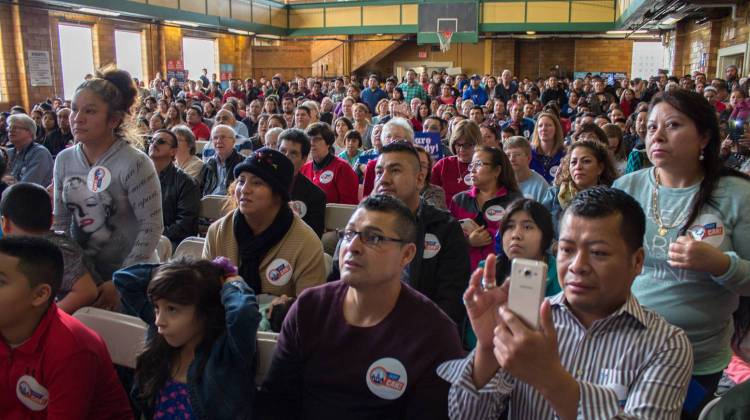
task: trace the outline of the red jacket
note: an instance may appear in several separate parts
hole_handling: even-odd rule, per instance
[[[245,100],[245,94],[239,90],[235,91],[230,90],[232,89],[227,89],[224,93],[222,99],[222,103],[226,103],[227,99],[231,97],[234,97],[238,99]]]
[[[41,320],[31,337],[19,347],[12,349],[4,342],[0,342],[0,419],[7,420],[68,419],[72,420],[133,419],[133,414],[125,392],[115,372],[106,345],[97,334],[72,317],[61,310],[53,302]]]
[[[210,129],[205,123],[201,122],[194,126],[190,126],[190,128],[197,140],[210,140]]]
[[[300,172],[326,193],[327,203],[351,204],[355,205],[358,204],[358,190],[359,182],[358,177],[347,161],[334,156],[330,155],[332,159],[326,166],[318,170],[314,169],[314,161],[309,161],[302,166]]]

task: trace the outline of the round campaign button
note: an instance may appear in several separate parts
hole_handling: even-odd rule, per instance
[[[326,184],[330,183],[333,179],[334,175],[333,171],[329,170],[326,170],[320,175],[319,180],[322,184]]]
[[[425,236],[424,242],[423,259],[429,259],[435,257],[439,252],[441,248],[440,242],[436,235],[430,233],[426,233]]]
[[[301,201],[295,200],[297,201],[292,201],[289,203],[291,208],[296,215],[301,218],[304,218],[307,212],[307,207],[305,203]]]
[[[692,225],[687,230],[688,233],[693,239],[705,242],[715,247],[719,247],[723,241],[726,235],[725,228],[721,220],[716,215],[708,213],[704,213],[698,217]]]
[[[285,286],[291,280],[293,273],[293,267],[288,261],[282,258],[277,258],[269,264],[266,270],[266,277],[271,284],[275,286]]]
[[[485,210],[485,218],[493,222],[497,222],[501,220],[503,216],[505,211],[503,207],[499,205],[492,205]]]
[[[101,166],[96,166],[91,168],[88,174],[87,179],[87,186],[90,191],[96,193],[105,190],[109,187],[112,178],[111,173],[107,167]]]
[[[35,378],[29,375],[23,375],[18,379],[16,387],[16,395],[20,402],[29,409],[33,411],[42,411],[47,407],[49,400],[49,394],[47,389],[37,382]]]
[[[366,382],[368,387],[371,392],[382,399],[391,400],[398,399],[405,392],[408,382],[407,374],[404,365],[398,360],[394,358],[381,358],[371,364],[366,373]]]

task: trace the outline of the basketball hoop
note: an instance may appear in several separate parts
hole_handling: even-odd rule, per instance
[[[445,52],[449,50],[450,49],[450,45],[453,34],[453,32],[449,31],[438,31],[437,34],[438,39],[440,44],[440,48],[441,52]]]

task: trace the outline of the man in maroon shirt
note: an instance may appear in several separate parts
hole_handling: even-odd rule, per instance
[[[58,248],[46,239],[34,237],[13,237],[0,240],[0,355],[0,419],[7,420],[77,419],[86,420],[111,419],[132,419],[133,415],[126,395],[117,377],[105,344],[100,337],[77,320],[59,309],[53,301],[63,276],[63,258]]]
[[[310,418],[447,419],[448,384],[441,384],[435,369],[443,361],[463,353],[455,324],[434,303],[401,281],[416,252],[417,225],[413,213],[397,198],[375,194],[361,203],[342,232],[339,256],[341,280],[305,290],[290,309],[284,321],[274,356],[261,393],[261,410],[271,410],[274,418]]]

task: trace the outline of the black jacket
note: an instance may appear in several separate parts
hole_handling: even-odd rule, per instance
[[[201,179],[204,181],[201,189],[203,195],[209,195],[214,191],[218,183],[218,165],[217,156],[213,155],[204,165],[201,174]],[[245,159],[235,150],[233,150],[231,155],[226,160],[227,175],[225,183],[227,188],[234,180],[233,168]]]
[[[65,149],[65,148],[68,143],[73,141],[73,136],[71,132],[67,132],[69,133],[64,135],[60,129],[56,129],[45,136],[41,144],[46,147],[54,157],[61,151]]]
[[[159,173],[162,196],[162,208],[164,227],[164,234],[173,244],[177,244],[187,237],[197,235],[198,231],[198,216],[200,207],[201,193],[198,183],[189,175],[171,163]]]
[[[326,203],[326,194],[304,175],[298,174],[295,178],[291,191],[291,200],[304,202],[306,209],[305,213],[302,217],[303,221],[312,228],[320,238],[323,234],[325,223],[324,223]]]
[[[409,285],[432,300],[457,324],[458,328],[462,328],[466,314],[462,298],[464,292],[468,286],[470,271],[469,245],[458,222],[449,212],[436,208],[422,201],[416,215],[418,227],[417,234],[417,252],[409,267]],[[339,241],[328,281],[338,280],[340,276],[338,265],[338,257]],[[428,234],[433,236],[431,240],[437,239],[437,243],[431,242],[426,256],[425,249],[425,239]],[[425,258],[435,251],[438,253],[429,258]]]
[[[560,88],[556,89],[545,89],[541,96],[541,101],[544,106],[550,101],[556,101],[559,108],[562,104],[567,102],[566,96],[564,90]]]

